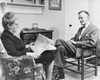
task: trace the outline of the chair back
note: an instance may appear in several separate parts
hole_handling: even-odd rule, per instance
[[[99,40],[98,38],[96,47],[97,57],[100,57],[100,39]]]

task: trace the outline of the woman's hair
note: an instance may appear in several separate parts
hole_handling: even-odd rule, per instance
[[[4,28],[5,29],[9,29],[8,25],[9,26],[12,26],[10,25],[14,24],[15,19],[14,18],[14,13],[12,12],[8,12],[3,16],[2,20],[2,24]]]

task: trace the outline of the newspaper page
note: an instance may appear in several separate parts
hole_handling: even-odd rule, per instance
[[[32,51],[33,49],[33,55],[35,53],[39,55],[45,51],[46,50],[56,50],[56,47],[53,45],[54,41],[41,34],[38,34],[38,36],[33,46],[31,46]]]

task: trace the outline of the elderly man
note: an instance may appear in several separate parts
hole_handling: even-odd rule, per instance
[[[55,44],[55,45],[57,48],[55,61],[58,65],[61,64],[59,65],[63,65],[65,64],[64,61],[64,56],[71,57],[80,57],[81,55],[81,46],[90,46],[90,47],[95,45],[99,35],[99,31],[97,27],[93,25],[90,21],[90,14],[86,11],[83,10],[79,12],[78,15],[79,20],[82,26],[81,26],[76,34],[71,40],[67,41],[61,40],[63,39],[58,39]],[[85,49],[83,53],[84,53],[84,56],[90,56],[92,54],[92,50],[90,49]],[[64,79],[64,75],[63,70],[62,66],[59,66],[61,69],[62,67],[61,71],[62,69],[61,73],[62,72],[59,77],[59,79],[63,80]]]

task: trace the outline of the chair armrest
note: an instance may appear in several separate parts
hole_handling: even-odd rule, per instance
[[[25,56],[15,57],[9,57],[5,58],[7,57],[2,58],[2,57],[0,58],[7,60],[17,60],[18,59],[19,60],[24,59],[28,59],[32,58],[32,57],[24,55]]]
[[[15,79],[17,74],[21,79],[29,78],[33,80],[34,78],[34,77],[45,74],[44,72],[43,65],[41,64],[35,64],[34,58],[33,58],[30,56],[24,56],[26,55],[19,57],[5,58],[0,58],[1,60],[4,72],[4,74],[7,74],[6,78],[7,77],[8,80],[9,78],[10,77]]]
[[[86,49],[87,51],[87,49],[95,51],[96,50],[96,46],[95,45],[93,46],[81,46],[77,48],[78,53],[77,51],[76,54],[76,58],[87,57],[92,56],[90,55],[94,54],[94,52],[89,54],[86,52],[87,53],[82,53],[85,51],[81,51]]]
[[[32,77],[33,79],[34,72],[33,74],[34,68],[34,61],[33,63],[34,59],[32,57],[28,56],[20,56],[22,57],[18,57],[6,58],[1,58],[2,65],[4,69],[4,70],[7,75],[6,77],[9,77],[7,78],[11,77],[16,78],[16,74],[17,75],[21,78],[27,78]]]
[[[79,48],[85,49],[92,48],[96,48],[96,45],[92,45],[94,46],[82,46]]]

